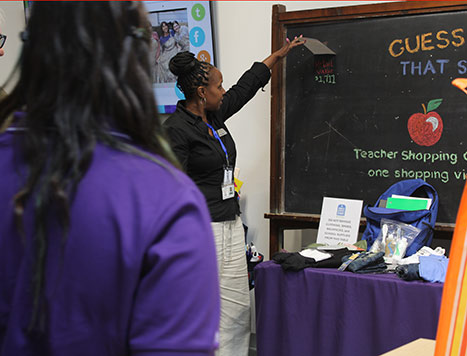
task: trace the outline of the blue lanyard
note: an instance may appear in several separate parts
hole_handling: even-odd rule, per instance
[[[225,146],[214,128],[208,123],[205,124],[212,130],[214,136],[219,142],[226,156],[227,164],[228,166],[229,164],[229,160],[227,151]]]

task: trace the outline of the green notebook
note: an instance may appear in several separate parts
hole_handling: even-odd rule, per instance
[[[388,196],[387,201],[386,208],[402,210],[422,210],[427,209],[428,204],[428,200],[420,199],[409,199],[389,197]]]

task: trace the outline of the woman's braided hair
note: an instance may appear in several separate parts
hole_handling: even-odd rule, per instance
[[[197,87],[207,85],[209,80],[209,72],[213,67],[210,63],[199,61],[192,52],[185,51],[184,52],[180,52],[171,59],[169,64],[169,68],[172,73],[178,77],[177,86],[184,94],[188,100],[194,97]]]

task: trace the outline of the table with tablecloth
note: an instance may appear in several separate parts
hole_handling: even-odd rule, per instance
[[[258,265],[255,270],[255,291],[257,356],[376,356],[419,338],[435,339],[442,293],[443,284],[420,281],[403,281],[397,275],[389,273],[368,275],[322,268],[307,268],[298,272],[284,272],[279,264],[268,260]]]

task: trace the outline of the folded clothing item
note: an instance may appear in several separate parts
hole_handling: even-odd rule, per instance
[[[404,280],[409,281],[422,279],[420,278],[419,269],[419,265],[418,263],[414,263],[412,264],[408,264],[400,265],[395,268],[395,271],[398,277]]]
[[[433,249],[427,246],[424,246],[414,254],[408,257],[402,259],[398,261],[397,262],[398,265],[419,263],[419,257],[422,256],[436,255],[437,256],[444,256],[446,250],[440,247],[436,247],[433,251]]]
[[[275,262],[281,264],[282,269],[285,271],[298,271],[303,269],[307,267],[312,267],[317,262],[312,258],[305,257],[296,252],[291,253],[285,252],[279,252],[274,254],[272,258]]]
[[[337,268],[341,265],[343,256],[349,256],[353,253],[346,248],[341,248],[343,249],[325,251],[323,252],[330,253],[331,257],[321,261],[317,261],[313,258],[304,257],[298,252],[288,253],[290,252],[279,252],[273,255],[271,259],[280,264],[284,271],[298,271],[308,267],[323,268]]]
[[[352,272],[357,273],[380,273],[386,271],[386,265],[384,259],[384,252],[379,252],[375,253],[371,252],[363,252],[365,253],[360,253],[358,257],[353,260],[347,267],[346,269]],[[344,264],[349,258],[349,256],[345,256],[342,260]]]
[[[420,256],[419,270],[420,277],[430,282],[439,282],[444,283],[449,260],[446,256],[428,255],[430,256]]]
[[[360,240],[353,244],[343,243],[339,243],[336,245],[332,245],[324,243],[312,243],[306,246],[305,248],[309,249],[330,250],[341,249],[346,247],[350,250],[361,251],[366,251],[367,249],[367,241],[365,240]]]
[[[396,274],[402,279],[409,281],[414,280],[425,280],[431,282],[439,282],[443,283],[445,280],[446,273],[449,260],[447,257],[443,256],[433,255],[427,256],[419,256],[419,263],[407,264],[397,266],[395,270]]]
[[[347,248],[341,248],[343,249],[325,250],[320,250],[331,254],[332,254],[332,258],[328,259],[318,262],[317,263],[314,267],[321,268],[336,268],[336,269],[342,264],[342,260],[345,256],[350,257],[353,253],[353,251],[352,251]]]
[[[332,254],[326,252],[320,251],[319,251],[316,249],[305,249],[301,251],[300,250],[299,254],[305,257],[314,259],[317,262],[328,259],[332,257]]]

